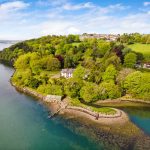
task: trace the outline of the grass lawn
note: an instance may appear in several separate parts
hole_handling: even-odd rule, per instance
[[[40,75],[41,75],[41,76],[45,74],[49,77],[60,76],[60,71],[42,71]]]
[[[103,113],[103,114],[112,115],[116,113],[116,111],[114,109],[107,107],[95,108],[97,107],[90,107],[91,109],[92,110],[96,112]]]
[[[98,112],[103,114],[112,115],[116,113],[117,112],[113,109],[109,107],[104,107],[98,108],[91,106],[86,105],[82,103],[77,99],[69,99],[69,100],[71,103],[71,105],[80,107],[89,109],[95,112]]]
[[[143,54],[144,56],[145,61],[150,61],[150,44],[143,44],[138,43],[130,45],[127,46],[133,50],[133,51],[138,52]]]

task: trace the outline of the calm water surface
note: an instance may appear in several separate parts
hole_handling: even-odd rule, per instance
[[[0,64],[0,150],[61,150],[97,150],[104,149],[98,146],[93,142],[89,141],[89,137],[84,137],[72,132],[68,129],[63,126],[59,121],[51,120],[47,118],[48,114],[47,109],[32,98],[19,93],[10,85],[9,80],[14,70],[12,69]]]
[[[73,132],[67,128],[63,126],[62,120],[51,120],[47,118],[48,114],[47,109],[33,98],[20,93],[15,90],[15,88],[10,85],[9,80],[14,70],[1,64],[0,65],[0,150],[61,150],[101,150],[105,149],[101,146],[94,143],[96,142],[89,141],[90,137],[84,137]],[[124,110],[128,113],[132,122],[133,122],[145,132],[145,133],[150,135],[150,108],[125,108]]]
[[[143,130],[146,134],[150,135],[150,107],[141,107],[143,108],[139,107],[141,108],[135,107],[137,108],[133,107],[135,108],[131,107],[133,108],[126,108],[124,109],[128,114],[132,122],[134,123]]]
[[[0,150],[61,150],[103,150],[102,146],[98,145],[91,141],[89,137],[84,137],[75,133],[71,132],[68,128],[64,127],[62,123],[58,120],[51,120],[47,118],[48,114],[47,109],[33,98],[20,93],[15,90],[15,88],[10,85],[9,80],[14,70],[1,64],[0,65]],[[125,110],[129,115],[132,121],[143,130],[146,134],[150,134],[150,112],[149,108],[126,108]]]
[[[3,49],[8,47],[12,45],[14,43],[8,42],[9,43],[4,43],[0,42],[0,51],[4,50]]]

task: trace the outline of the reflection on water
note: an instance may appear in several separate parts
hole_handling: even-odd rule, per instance
[[[50,120],[47,118],[48,114],[47,110],[44,106],[40,104],[33,98],[17,92],[10,84],[9,81],[10,77],[13,73],[13,69],[0,64],[0,149],[9,150],[50,150],[48,149],[57,150],[103,150],[103,148],[100,140],[99,145],[94,141],[92,139],[92,135],[86,137],[86,133],[84,130],[85,126],[82,126],[79,124],[72,123],[64,119],[54,118],[54,120]],[[123,108],[129,115],[132,121],[138,126],[146,132],[144,133],[150,134],[150,109],[142,107],[143,108],[133,108]],[[100,132],[100,137],[104,136],[106,141],[109,138],[104,134]],[[69,128],[65,126],[69,126],[73,130],[67,129]],[[110,138],[110,141],[114,140],[114,135],[113,138]],[[79,131],[77,133],[76,127]],[[95,132],[98,131],[94,128]],[[115,149],[112,146],[111,149]]]
[[[12,45],[14,43],[0,43],[0,51],[4,50],[3,49],[8,47]]]
[[[13,72],[13,69],[7,67],[0,64],[0,150],[57,150],[100,150],[104,149],[101,146],[90,140],[90,137],[82,136],[76,133],[71,131],[65,127],[61,123],[61,121],[51,120],[47,118],[48,114],[47,110],[44,106],[40,104],[33,98],[29,96],[25,96],[24,94],[19,93],[10,85],[9,80]]]

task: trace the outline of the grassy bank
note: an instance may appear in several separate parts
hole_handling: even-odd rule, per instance
[[[92,106],[81,103],[78,99],[69,99],[70,105],[75,106],[76,106],[88,109],[93,111],[96,112],[104,114],[111,115],[115,114],[116,112],[113,108],[107,107],[103,107],[99,108]]]
[[[140,53],[142,53],[144,57],[145,61],[150,61],[150,44],[143,44],[138,43],[134,44],[127,46],[130,48],[134,51]]]
[[[150,104],[144,103],[135,102],[129,101],[122,101],[118,100],[118,102],[116,99],[115,101],[109,102],[105,101],[107,102],[104,102],[98,101],[93,104],[94,105],[96,106],[94,107],[109,107],[120,108],[133,107],[131,108],[135,107],[133,108],[141,107],[145,107],[150,108]]]

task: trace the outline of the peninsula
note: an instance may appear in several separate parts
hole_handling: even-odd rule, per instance
[[[59,36],[47,36],[39,38],[20,42],[3,50],[0,54],[0,61],[9,63],[9,64],[14,66],[15,70],[10,82],[20,91],[38,98],[50,108],[51,113],[49,118],[51,118],[57,114],[64,116],[69,116],[75,118],[83,118],[89,120],[95,124],[99,124],[108,128],[113,134],[116,133],[120,136],[128,138],[132,138],[133,134],[137,137],[142,138],[144,134],[135,126],[131,123],[126,113],[116,107],[118,104],[123,105],[127,101],[139,103],[149,106],[150,104],[150,74],[149,65],[150,61],[149,54],[144,55],[144,51],[138,52],[132,47],[138,43],[141,46],[149,46],[150,35],[142,35],[137,33],[133,34],[129,34],[104,36],[106,38],[95,37],[95,34],[90,34],[90,38],[87,33],[83,35],[81,40],[81,36],[77,35]],[[126,135],[124,132],[120,135],[119,131],[123,126],[127,126],[125,128]],[[127,147],[130,146],[128,142]],[[119,130],[113,130],[117,128]],[[118,145],[121,147],[124,145]]]

